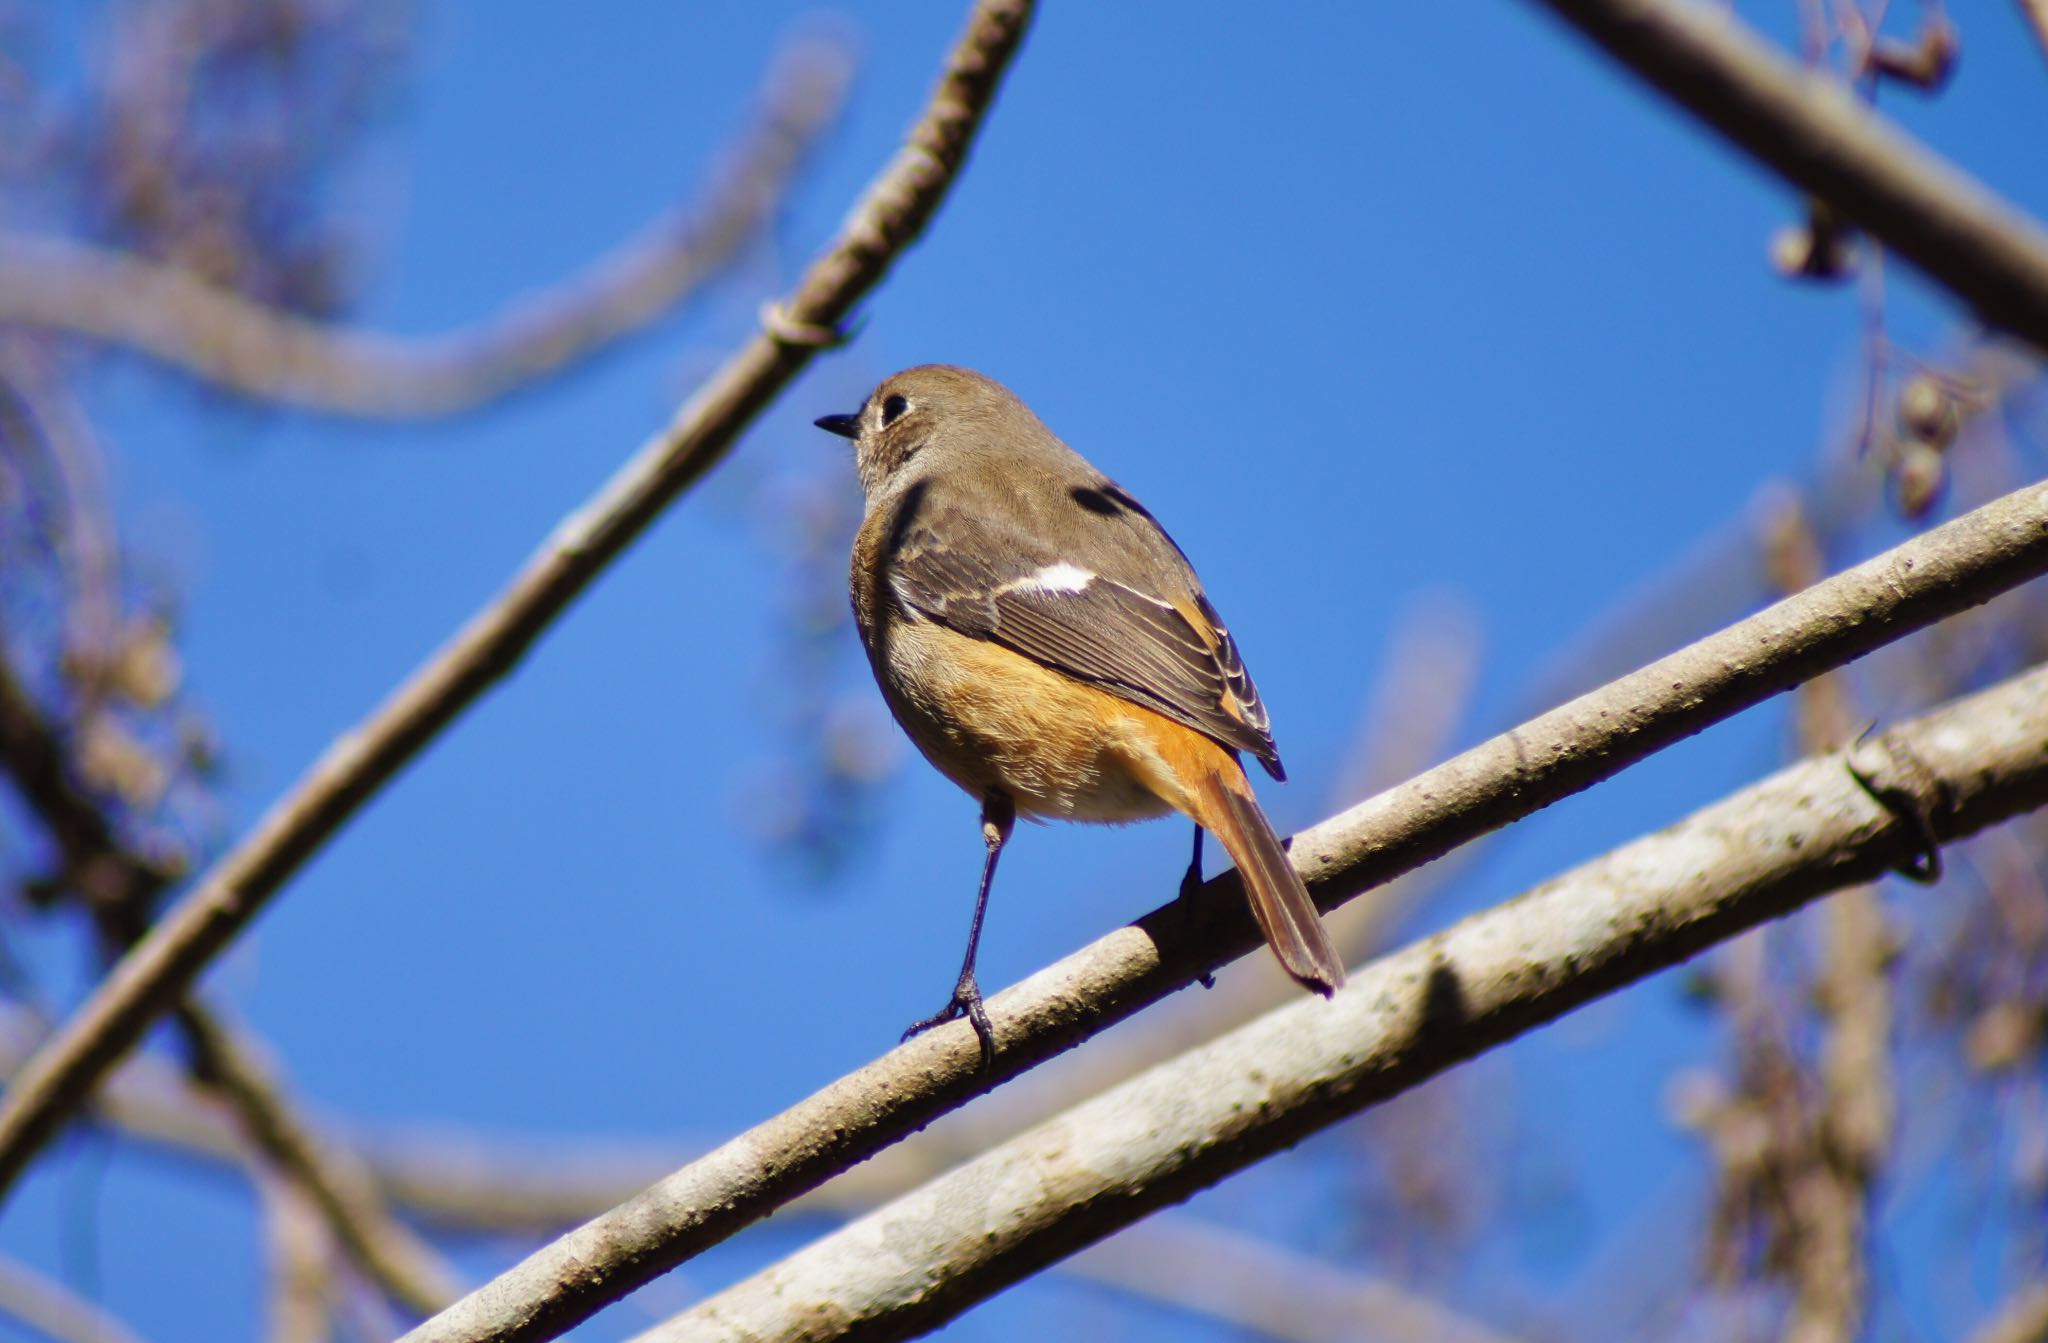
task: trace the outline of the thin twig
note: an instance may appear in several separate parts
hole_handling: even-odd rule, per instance
[[[771,221],[798,169],[837,117],[850,79],[849,58],[835,47],[809,38],[782,55],[766,82],[759,117],[719,171],[704,204],[676,208],[577,275],[474,326],[432,338],[410,339],[318,324],[261,304],[171,265],[69,239],[0,233],[0,322],[61,331],[130,348],[247,396],[340,415],[385,420],[446,416],[470,410],[563,370],[652,323],[738,258]]]
[[[534,1254],[407,1337],[410,1343],[547,1338],[987,1089],[1090,1036],[1259,945],[1234,873],[1225,873],[1185,902],[1166,906],[1030,977],[988,1003],[1002,1047],[991,1072],[982,1072],[974,1035],[963,1026],[938,1028],[858,1069]],[[1294,838],[1290,855],[1325,908],[1540,808],[1792,685],[2048,571],[2048,486],[2033,486],[1981,508],[1487,742]]]
[[[815,355],[818,347],[789,338],[803,328],[835,329],[925,227],[958,172],[1031,14],[1031,0],[981,0],[925,115],[781,310],[780,335],[763,330],[726,364],[590,503],[570,516],[499,597],[484,608],[362,725],[341,737],[241,843],[212,868],[127,957],[27,1067],[0,1103],[0,1195],[10,1189],[26,1165],[95,1084],[300,866],[427,743],[514,665],[545,628],[679,493],[721,460],[741,432]]]
[[[69,657],[82,655],[99,663],[112,654],[118,621],[119,555],[105,475],[105,454],[91,420],[63,380],[55,376],[25,343],[17,339],[0,343],[0,398],[6,399],[8,419],[20,421],[24,441],[38,445],[51,468],[52,485],[62,519],[58,555],[69,591],[64,606],[62,649]]]
[[[1923,844],[1916,828],[1868,795],[1839,753],[1805,761],[1519,897],[1366,967],[1328,1002],[1305,998],[1082,1105],[819,1241],[642,1336],[640,1343],[805,1337],[810,1340],[900,1338],[935,1327],[1003,1287],[1346,1116],[1398,1093],[1602,995],[1668,967],[1733,934],[1912,859]],[[1943,840],[1953,840],[2048,802],[2048,669],[2038,669],[1886,733],[1891,758],[1911,760],[1944,790]]]
[[[2037,223],[1870,111],[1853,92],[1827,73],[1803,70],[1752,33],[1728,8],[1673,0],[1542,0],[1633,71],[1800,189],[1818,196],[1960,298],[1986,320],[2048,352],[2048,238]]]

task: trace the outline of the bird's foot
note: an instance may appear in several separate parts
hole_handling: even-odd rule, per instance
[[[992,1024],[985,1009],[982,994],[972,977],[963,977],[957,985],[947,1005],[938,1013],[915,1022],[904,1031],[901,1040],[906,1041],[926,1031],[965,1016],[975,1031],[980,1048],[982,1072],[992,1071],[995,1057],[995,1042]]]

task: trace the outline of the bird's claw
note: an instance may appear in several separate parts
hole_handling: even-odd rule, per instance
[[[911,1024],[903,1033],[900,1041],[906,1041],[933,1028],[966,1016],[977,1037],[981,1058],[981,1072],[993,1071],[995,1056],[994,1030],[977,985],[971,980],[963,980],[956,988],[947,1005],[939,1012]]]

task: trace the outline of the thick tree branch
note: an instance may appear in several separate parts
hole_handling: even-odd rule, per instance
[[[1823,200],[1945,287],[1987,320],[2048,353],[2048,238],[2038,224],[1874,114],[1852,90],[1824,72],[1800,68],[1752,33],[1727,7],[1677,0],[1543,0],[1553,9],[1622,63],[1797,187]]]
[[[676,208],[579,274],[472,327],[428,339],[411,339],[319,324],[258,303],[170,265],[64,238],[0,234],[0,322],[47,328],[134,350],[250,397],[348,416],[397,420],[451,415],[475,408],[585,359],[670,312],[679,300],[737,259],[770,223],[799,167],[837,116],[851,75],[845,54],[813,39],[796,46],[778,61],[765,86],[759,119],[725,162],[704,204]]]
[[[854,209],[831,248],[813,264],[775,322],[733,357],[590,503],[567,519],[499,597],[483,609],[364,723],[338,740],[250,834],[203,877],[24,1069],[0,1103],[0,1195],[104,1073],[182,993],[291,875],[426,744],[513,666],[544,629],[683,490],[723,458],[741,431],[818,352],[803,332],[835,329],[924,228],[955,178],[1032,12],[1031,0],[981,0],[921,121]]]
[[[930,1031],[846,1076],[546,1247],[408,1336],[409,1343],[542,1339],[554,1334],[996,1084],[1105,1028],[1259,945],[1234,874],[1210,881],[1187,906],[1170,904],[1030,977],[989,1001],[1001,1048],[992,1073],[982,1073],[973,1033],[963,1024]],[[1293,838],[1290,855],[1325,908],[1611,775],[1664,747],[1812,676],[2048,571],[2048,486],[2034,486],[1987,505],[1510,731]]]
[[[654,1340],[893,1339],[932,1328],[1003,1287],[1356,1111],[1404,1091],[1483,1051],[1809,901],[1925,857],[1924,830],[1858,782],[1850,767],[1916,794],[1946,842],[2048,802],[2048,669],[2038,669],[1893,730],[1860,751],[1808,759],[1654,834],[1364,968],[1328,1003],[1306,998],[1132,1080],[947,1174],[642,1336]]]

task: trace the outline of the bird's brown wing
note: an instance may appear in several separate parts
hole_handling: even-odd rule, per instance
[[[914,498],[905,500],[884,561],[889,589],[911,619],[931,619],[966,635],[995,642],[1201,732],[1227,747],[1250,752],[1277,778],[1284,778],[1263,706],[1234,642],[1176,546],[1144,511],[1096,521],[1101,530],[1080,534],[1065,528],[1068,554],[1057,553],[1044,532],[1000,517]]]

